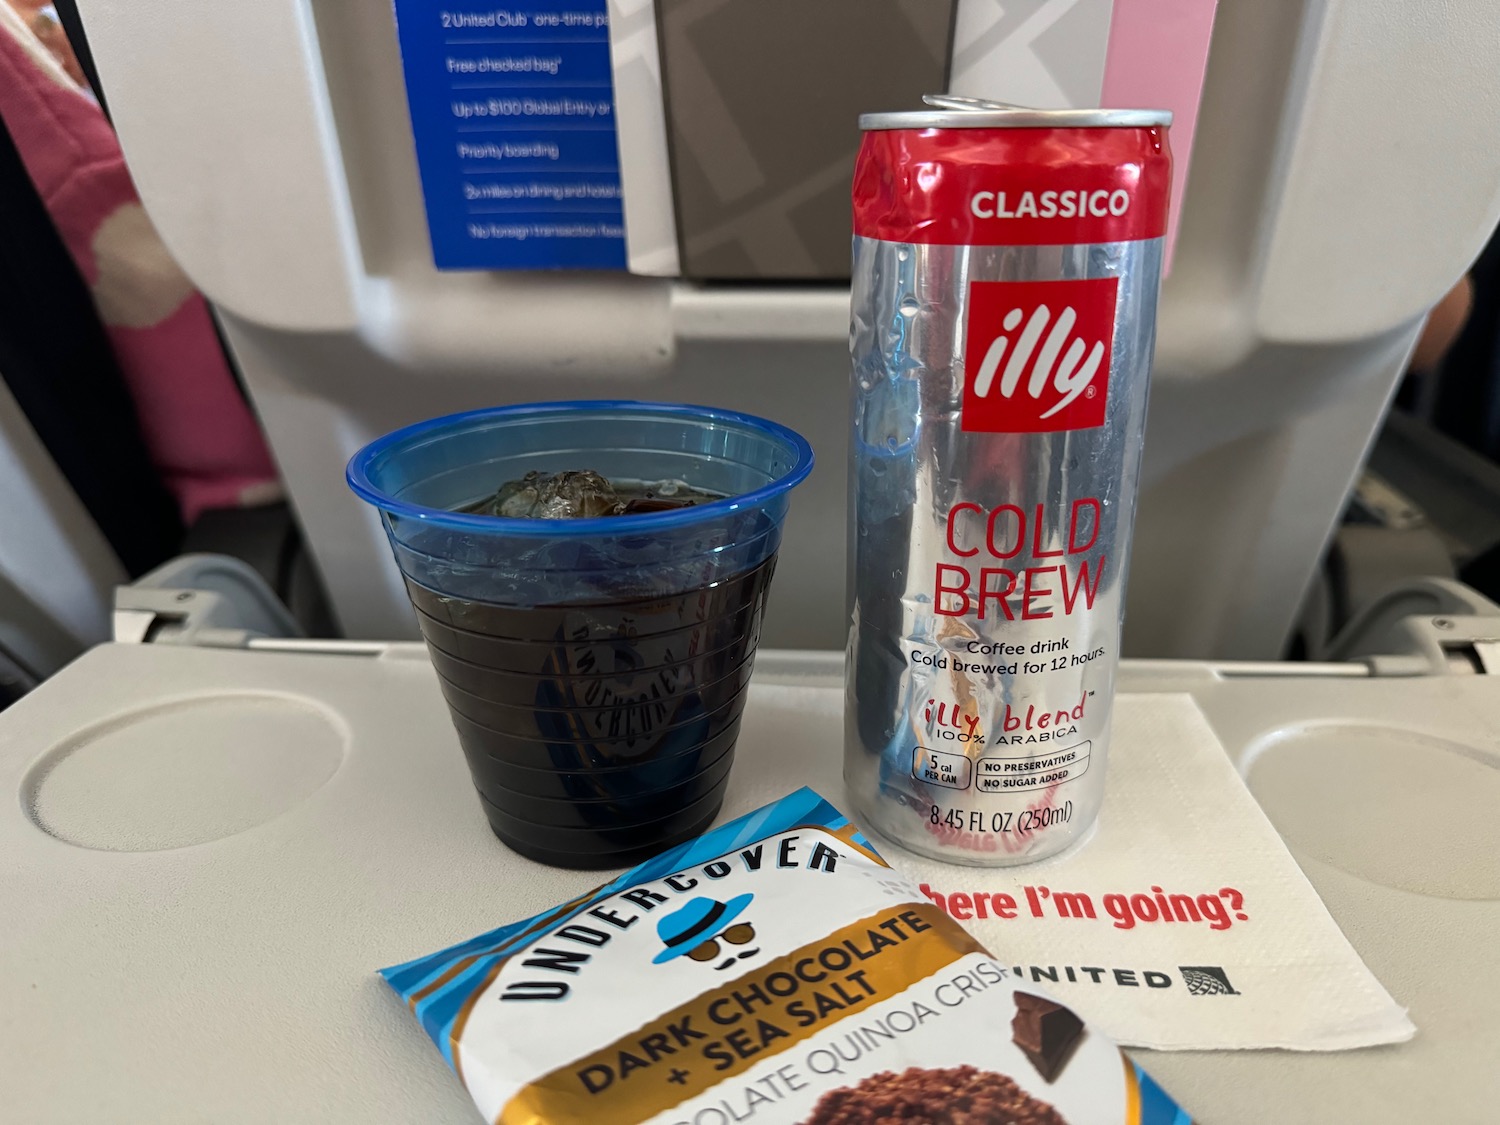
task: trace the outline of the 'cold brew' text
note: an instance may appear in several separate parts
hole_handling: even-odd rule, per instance
[[[987,510],[974,502],[953,504],[946,521],[946,544],[951,556],[965,561],[936,563],[933,599],[935,613],[945,616],[972,616],[979,620],[1037,620],[1070,615],[1080,608],[1092,609],[1102,581],[1107,557],[1096,550],[1103,510],[1099,500],[1088,496],[1072,501],[1065,523],[1054,515],[1050,520],[1046,504],[1037,504],[1029,511],[1010,503]]]

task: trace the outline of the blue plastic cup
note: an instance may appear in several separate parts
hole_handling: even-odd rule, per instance
[[[352,490],[379,509],[489,821],[502,842],[527,857],[566,867],[624,867],[703,831],[722,801],[790,493],[811,471],[814,456],[806,441],[790,429],[753,416],[705,407],[621,401],[501,406],[418,423],[378,439],[353,457],[346,473]],[[676,479],[726,498],[666,512],[574,520],[510,519],[459,512],[527,473],[585,469],[617,479]]]

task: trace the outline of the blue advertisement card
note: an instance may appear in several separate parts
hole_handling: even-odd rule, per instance
[[[625,269],[626,257],[606,0],[531,0],[504,7],[467,6],[434,0],[394,0],[409,107],[435,265],[441,269]]]

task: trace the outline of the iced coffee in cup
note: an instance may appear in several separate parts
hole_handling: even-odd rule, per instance
[[[705,830],[722,802],[790,491],[808,475],[814,459],[806,441],[785,427],[752,416],[708,408],[635,402],[578,402],[493,408],[424,422],[392,433],[359,451],[347,469],[353,491],[379,509],[489,822],[500,840],[527,857],[567,867],[624,867]]]

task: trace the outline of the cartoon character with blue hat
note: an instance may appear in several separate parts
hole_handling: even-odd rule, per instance
[[[754,926],[747,922],[734,922],[755,897],[750,892],[722,902],[706,897],[697,897],[659,920],[656,931],[667,947],[653,958],[653,964],[662,964],[685,954],[694,961],[704,963],[716,960],[723,951],[730,954],[714,966],[716,970],[724,970],[761,952],[756,948],[736,952],[730,947],[745,946],[755,939]]]

